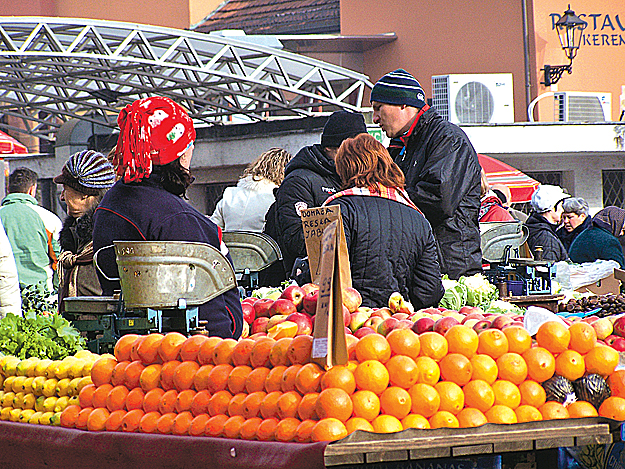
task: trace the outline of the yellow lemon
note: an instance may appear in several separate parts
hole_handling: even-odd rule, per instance
[[[63,378],[58,381],[56,387],[56,393],[59,397],[66,396],[69,394],[69,389],[71,381],[69,378]]]
[[[45,396],[40,396],[36,398],[35,405],[35,410],[41,412],[45,411],[44,410],[44,402],[46,398]]]
[[[36,401],[36,398],[34,394],[30,393],[24,395],[23,402],[23,408],[26,409],[34,409]]]
[[[46,368],[52,363],[52,359],[41,359],[35,366],[35,376],[45,376]]]
[[[20,415],[22,411],[22,409],[18,408],[13,408],[10,412],[9,421],[14,422],[19,422]]]
[[[26,423],[28,423],[33,414],[35,414],[35,411],[31,409],[26,409],[22,410],[19,416],[19,422]]]
[[[32,387],[32,392],[37,396],[41,396],[42,394],[44,384],[47,379],[45,376],[40,375],[33,378]]]
[[[56,403],[59,398],[52,396],[46,398],[43,403],[43,408],[44,412],[51,412],[55,409]]]
[[[8,421],[10,417],[10,413],[13,409],[10,407],[3,407],[0,411],[0,420],[4,421]]]
[[[58,380],[54,378],[50,378],[45,381],[42,390],[42,395],[49,397],[54,396],[56,392],[56,388],[57,386]]]
[[[12,382],[12,388],[13,392],[17,393],[23,391],[23,383],[26,381],[27,377],[23,376],[17,376]]]
[[[67,396],[61,396],[63,397],[59,397],[54,408],[54,412],[62,412],[68,405],[69,397]]]
[[[23,392],[20,392],[16,393],[14,398],[13,401],[13,408],[16,408],[23,409],[24,399],[25,394]]]
[[[50,425],[51,423],[50,421],[55,412],[47,411],[42,414],[39,418],[39,424],[44,425]]]
[[[30,419],[28,421],[29,424],[39,424],[39,420],[40,418],[43,414],[44,413],[40,411],[36,411],[35,413],[31,415]]]

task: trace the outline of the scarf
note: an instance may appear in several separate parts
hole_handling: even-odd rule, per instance
[[[616,237],[619,237],[625,223],[625,210],[614,206],[609,206],[599,211],[593,218],[593,223],[601,227],[605,227],[609,231]]]
[[[405,205],[421,213],[422,213],[414,203],[410,199],[405,190],[395,187],[388,187],[376,182],[376,186],[364,187],[356,187],[338,192],[331,196],[324,202],[323,206],[327,205],[332,201],[339,197],[352,195],[378,197],[396,201]]]
[[[88,265],[93,263],[93,242],[91,241],[78,253],[74,253],[70,251],[64,251],[59,255],[58,264],[61,267],[58,269],[59,279],[59,295],[60,299],[77,296],[77,287],[79,270],[77,267],[83,265]],[[62,301],[59,302],[59,312],[64,312],[64,305]]]
[[[505,209],[507,209],[501,204],[501,200],[493,193],[489,193],[482,199],[479,210],[478,220],[481,220],[490,210],[494,206],[499,206]]]

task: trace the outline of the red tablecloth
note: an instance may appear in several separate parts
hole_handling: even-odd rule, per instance
[[[324,467],[324,451],[326,443],[299,444],[293,443],[260,442],[214,438],[167,436],[129,433],[91,432],[54,427],[7,422],[2,421],[0,425],[0,467],[23,468],[70,468],[75,469],[88,468],[143,469],[176,468],[263,469],[319,469]]]

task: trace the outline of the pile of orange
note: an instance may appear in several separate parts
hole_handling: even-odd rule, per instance
[[[548,322],[539,330],[535,343],[523,327],[508,327],[503,330],[489,329],[478,334],[464,325],[453,326],[445,336],[432,332],[419,335],[408,329],[394,330],[386,336],[371,334],[359,339],[348,335],[349,363],[325,370],[311,361],[312,336],[276,339],[264,337],[235,340],[201,336],[185,337],[177,333],[123,336],[115,346],[115,359],[106,356],[95,363],[91,371],[92,384],[81,389],[78,405],[70,406],[63,412],[61,425],[83,429],[251,439],[263,441],[300,442],[337,440],[357,430],[391,433],[408,428],[473,427],[489,422],[512,423],[555,418],[603,415],[625,421],[625,372],[614,372],[619,356],[612,348],[597,344],[592,327],[582,322],[568,328]],[[586,373],[598,373],[610,379],[617,392],[597,410],[588,403],[579,402],[566,408],[558,402],[546,402],[545,393],[540,383],[552,377],[554,372],[573,380]]]

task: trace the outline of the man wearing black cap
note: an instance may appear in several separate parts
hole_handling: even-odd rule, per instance
[[[371,98],[373,109],[373,119],[392,140],[388,150],[405,175],[407,193],[424,214],[432,226],[439,249],[441,272],[449,275],[451,279],[480,272],[482,263],[478,217],[480,202],[480,167],[476,152],[465,133],[457,126],[443,118],[425,102],[425,93],[417,80],[405,70],[398,69],[382,77],[372,89]]]
[[[284,264],[287,274],[291,271],[296,257],[306,257],[306,250],[300,213],[304,209],[321,206],[327,198],[341,189],[341,181],[335,169],[334,158],[339,146],[346,139],[368,131],[362,114],[345,111],[338,111],[330,115],[324,127],[320,143],[302,148],[285,167],[285,178],[276,192],[275,217],[267,217],[267,225],[275,224],[275,226],[266,226],[265,233],[275,233],[284,258]]]

